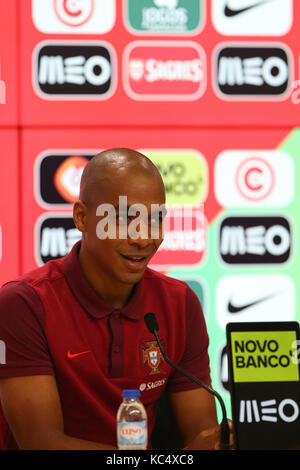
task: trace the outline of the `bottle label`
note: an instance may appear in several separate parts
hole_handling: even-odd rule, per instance
[[[142,421],[138,422],[118,422],[118,444],[121,445],[147,444],[147,421]]]

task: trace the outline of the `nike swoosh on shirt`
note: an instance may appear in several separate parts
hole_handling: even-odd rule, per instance
[[[271,294],[271,295],[258,299],[250,303],[242,305],[237,306],[232,304],[232,303],[231,299],[228,303],[228,306],[227,306],[229,313],[234,314],[238,313],[248,308],[252,307],[269,299],[270,298],[274,297],[276,294]]]
[[[248,11],[252,9],[263,5],[273,0],[263,0],[247,7],[245,7],[241,9],[232,9],[228,6],[227,2],[224,9],[224,13],[226,17],[234,17]]]
[[[71,353],[69,350],[67,353],[67,357],[71,359],[72,358],[82,355],[86,354],[90,352],[90,350],[86,350],[88,351],[84,351],[77,353]]]

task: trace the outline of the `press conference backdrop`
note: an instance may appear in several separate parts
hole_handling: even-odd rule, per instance
[[[20,0],[0,1],[0,140],[1,144],[0,201],[0,279],[1,283],[68,252],[80,236],[72,221],[72,204],[77,197],[80,176],[87,161],[98,151],[110,147],[130,147],[144,152],[158,167],[165,182],[172,229],[177,216],[174,208],[188,205],[196,211],[202,208],[205,214],[198,226],[166,231],[165,241],[150,266],[171,276],[185,279],[199,296],[205,313],[210,340],[210,351],[213,386],[224,396],[230,417],[225,327],[227,322],[291,320],[299,321],[298,298],[300,261],[296,241],[299,224],[300,80],[300,44],[299,40],[300,4],[295,0]]]

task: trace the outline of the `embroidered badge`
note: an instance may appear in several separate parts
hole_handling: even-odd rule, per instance
[[[159,366],[163,358],[163,357],[158,346],[156,341],[148,341],[144,343],[146,343],[147,347],[143,349],[143,364],[147,363],[151,370],[150,369],[149,375],[152,375],[160,373]]]

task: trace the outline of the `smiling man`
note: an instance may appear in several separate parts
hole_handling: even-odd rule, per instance
[[[144,315],[150,311],[155,312],[160,328],[160,335],[169,358],[206,383],[210,383],[207,333],[201,306],[196,295],[184,282],[173,279],[149,269],[147,265],[163,240],[162,228],[165,198],[164,186],[158,170],[144,155],[130,149],[111,149],[96,155],[86,166],[82,176],[79,200],[74,205],[74,221],[83,238],[66,257],[53,261],[3,286],[0,291],[0,338],[6,349],[5,363],[0,365],[0,394],[2,411],[0,417],[1,449],[116,449],[116,415],[123,389],[139,388],[148,416],[148,431],[151,436],[155,418],[155,405],[164,390],[168,390],[175,417],[187,449],[215,448],[220,440],[214,399],[202,388],[172,370],[159,354],[155,365],[149,358],[157,346],[144,321]],[[117,226],[110,232],[109,208]],[[151,226],[155,223],[157,237],[151,238]]]

